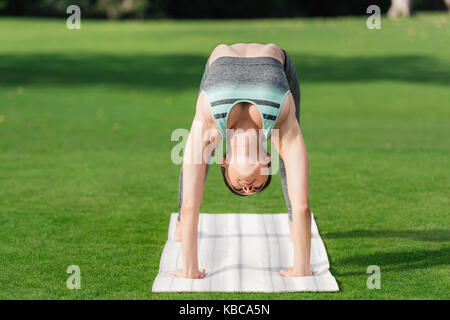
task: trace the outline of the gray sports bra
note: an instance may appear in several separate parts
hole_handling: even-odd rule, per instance
[[[222,136],[226,138],[226,133],[228,118],[231,110],[237,103],[244,102],[249,102],[257,107],[261,115],[264,137],[268,139],[278,118],[282,104],[286,96],[290,91],[282,63],[278,60],[272,57],[234,57],[224,56],[216,59],[209,65],[207,64],[200,88],[200,91],[205,94],[210,105],[212,114]]]

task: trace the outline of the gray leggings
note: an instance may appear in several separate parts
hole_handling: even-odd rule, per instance
[[[300,114],[300,90],[298,78],[297,73],[293,64],[291,60],[286,51],[282,49],[284,53],[285,57],[284,69],[286,77],[288,82],[289,88],[294,100],[295,106],[295,114],[298,121],[300,122],[299,116]],[[288,209],[289,214],[289,218],[292,222],[292,210],[287,187],[286,174],[284,162],[280,156],[280,176],[282,188],[286,204]],[[181,210],[183,191],[182,193],[183,172],[181,167],[180,176],[178,194],[178,206],[179,210],[178,221],[180,220],[181,216]],[[206,166],[205,179],[205,184],[206,182],[210,166],[208,163]],[[204,76],[202,77],[202,84],[204,80]],[[214,155],[214,151],[211,156],[212,158]]]

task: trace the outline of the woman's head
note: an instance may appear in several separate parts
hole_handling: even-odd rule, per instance
[[[260,192],[268,186],[271,180],[270,164],[270,156],[260,145],[260,141],[253,130],[248,130],[234,133],[230,140],[230,149],[222,159],[221,164],[221,169],[224,181],[230,191],[238,195],[245,196]]]

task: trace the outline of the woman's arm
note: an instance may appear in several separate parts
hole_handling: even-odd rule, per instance
[[[281,275],[294,277],[303,276],[308,276],[312,274],[310,267],[311,225],[311,214],[309,204],[309,175],[307,150],[302,135],[299,125],[292,111],[289,115],[279,129],[279,140],[271,138],[273,142],[284,162],[286,170],[288,193],[292,209],[293,221],[294,264],[289,270],[281,270]]]
[[[181,219],[180,223],[183,261],[183,269],[172,271],[170,273],[178,277],[191,278],[203,278],[205,275],[205,270],[200,270],[198,264],[198,222],[200,207],[203,196],[206,162],[209,155],[204,154],[210,143],[209,137],[204,137],[204,133],[208,130],[208,122],[205,120],[204,111],[205,98],[201,93],[197,102],[196,113],[185,148],[183,159],[183,180],[182,184],[183,192],[183,196],[181,210]]]

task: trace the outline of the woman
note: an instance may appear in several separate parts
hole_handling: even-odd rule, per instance
[[[294,277],[309,276],[313,274],[310,267],[311,215],[309,205],[308,161],[306,149],[299,125],[300,91],[296,71],[289,57],[285,51],[273,44],[244,44],[240,43],[229,46],[221,44],[213,50],[206,65],[196,106],[196,112],[185,150],[180,178],[179,195],[179,215],[175,240],[182,241],[183,269],[171,271],[173,275],[186,278],[203,278],[206,270],[198,268],[198,220],[205,182],[209,168],[209,161],[221,139],[225,137],[228,148],[226,156],[222,158],[221,167],[224,181],[231,192],[241,196],[247,196],[261,191],[267,187],[270,182],[270,155],[265,152],[262,145],[269,137],[280,155],[280,173],[284,195],[289,212],[290,231],[294,249],[294,265],[286,270],[280,270],[280,275]]]

